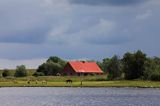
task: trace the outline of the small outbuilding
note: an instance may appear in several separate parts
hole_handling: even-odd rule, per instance
[[[75,76],[86,75],[103,74],[103,72],[96,63],[97,62],[93,62],[79,61],[69,61],[64,68],[62,72],[63,75]]]

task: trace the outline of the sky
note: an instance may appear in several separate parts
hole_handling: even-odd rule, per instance
[[[41,64],[46,61],[47,58],[51,56],[57,56],[67,60],[78,59],[82,59],[101,60],[107,57],[111,57],[115,54],[121,56],[128,51],[133,52],[137,50],[141,50],[149,56],[160,56],[160,41],[160,0],[0,0],[0,69],[7,68],[14,68],[18,65],[24,64],[28,68],[37,68]]]

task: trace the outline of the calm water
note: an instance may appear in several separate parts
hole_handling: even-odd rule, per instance
[[[19,87],[21,88],[0,88],[0,106],[160,106],[160,89],[155,89],[129,88],[53,88],[55,87],[51,88],[50,87],[46,88],[23,88]]]

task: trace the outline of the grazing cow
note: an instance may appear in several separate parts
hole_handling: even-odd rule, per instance
[[[38,84],[38,80],[36,80],[35,83]]]
[[[14,84],[19,83],[15,80],[13,80],[13,82]]]
[[[42,84],[47,84],[47,82],[48,81],[44,80],[43,79]]]
[[[65,81],[67,82],[65,83],[72,83],[73,81],[69,79]]]
[[[30,84],[30,80],[28,80],[27,83]]]

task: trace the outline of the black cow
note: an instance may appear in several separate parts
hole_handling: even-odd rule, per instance
[[[69,79],[65,81],[67,82],[65,83],[72,83],[73,81]]]

